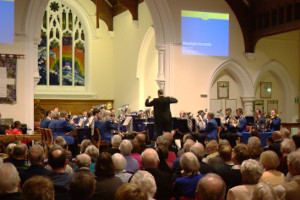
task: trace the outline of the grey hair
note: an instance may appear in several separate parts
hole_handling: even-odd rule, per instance
[[[0,194],[12,193],[17,192],[19,183],[19,174],[16,168],[13,164],[9,163],[5,163],[1,165],[0,170]]]
[[[195,143],[192,139],[187,139],[184,145],[184,148],[185,152],[189,152],[192,145],[196,144]]]
[[[150,148],[148,148],[142,152],[141,156],[141,160],[144,167],[146,168],[150,166],[152,167],[153,166],[157,166],[157,165],[159,158],[158,154],[157,153],[154,149]]]
[[[157,138],[157,145],[160,146],[167,146],[168,147],[170,142],[168,137],[162,135],[158,137]]]
[[[200,166],[199,162],[197,158],[194,154],[190,152],[187,152],[183,154],[180,159],[180,164],[183,169],[186,173],[194,173],[198,171],[200,167]]]
[[[90,145],[86,148],[85,153],[88,154],[91,158],[92,162],[96,162],[97,159],[99,155],[99,150],[94,145]]]
[[[213,112],[209,112],[208,111],[207,116],[210,116],[213,120],[214,116],[214,113]]]
[[[84,153],[85,149],[90,145],[92,144],[90,139],[85,139],[81,142],[80,146],[81,150],[81,153]]]
[[[264,171],[263,167],[261,163],[253,159],[249,159],[244,161],[243,162],[241,166],[241,172],[243,176],[243,180],[244,184],[257,184],[262,175]]]
[[[251,200],[267,200],[271,199],[273,200],[277,200],[279,199],[275,192],[274,188],[268,183],[263,181],[255,185],[255,186],[251,195]]]
[[[122,141],[119,148],[121,153],[125,156],[131,155],[130,154],[133,148],[133,146],[130,140],[125,139],[125,140]]]
[[[300,151],[298,150],[296,151],[295,151],[289,154],[287,158],[287,161],[293,169],[297,174],[300,174]]]
[[[284,151],[284,152],[288,154],[296,150],[296,146],[294,141],[292,139],[286,138],[281,142],[281,147]]]
[[[13,150],[13,148],[17,145],[15,143],[11,143],[7,146],[6,150],[6,154],[10,156],[12,154]]]
[[[114,165],[116,169],[117,173],[121,171],[126,168],[127,164],[127,162],[122,154],[118,153],[114,153],[116,154],[113,154],[112,159]]]
[[[119,147],[121,142],[122,142],[122,137],[121,136],[117,134],[118,135],[114,135],[112,138],[111,142],[113,147]]]
[[[25,156],[27,154],[28,148],[25,144],[21,143],[22,144],[18,144],[13,148],[12,155],[14,156],[18,156],[16,157],[21,156]]]
[[[65,141],[64,137],[60,136],[57,136],[54,142],[56,144],[62,147],[64,147],[66,145],[66,141]]]
[[[156,192],[157,188],[155,180],[153,176],[153,175],[148,172],[143,170],[139,170],[139,171],[135,173],[131,179],[130,183],[134,183],[140,186],[144,193],[147,193],[148,197],[153,198]]]
[[[252,147],[259,147],[260,146],[261,148],[261,142],[259,138],[254,136],[250,137],[247,144]]]
[[[279,166],[280,162],[279,164],[279,159],[277,155],[274,151],[269,150],[264,152],[263,152],[260,157],[260,161],[263,165],[266,170],[276,169]]]
[[[200,160],[202,160],[202,158],[203,158],[205,154],[205,150],[203,145],[201,144],[203,143],[198,143],[198,142],[196,143],[192,146],[190,150],[191,150],[192,154],[193,152],[195,156]]]
[[[199,180],[197,187],[197,191],[198,199],[205,200],[219,200],[224,199],[226,191],[226,186],[223,180],[219,175],[212,173],[208,173],[207,175]]]
[[[283,138],[287,138],[291,139],[291,133],[287,128],[283,127],[283,129],[282,127],[280,131],[282,134]]]
[[[43,160],[44,154],[43,148],[39,145],[36,145],[32,146],[29,150],[28,156],[31,164],[34,165],[34,164],[38,164]]]
[[[228,140],[226,139],[222,139],[219,141],[218,148],[220,148],[225,145],[229,146],[230,144]]]
[[[84,153],[82,154],[80,154],[76,156],[76,163],[78,167],[78,168],[85,167],[89,167],[91,164],[91,158],[88,154]]]

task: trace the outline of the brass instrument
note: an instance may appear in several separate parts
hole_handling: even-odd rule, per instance
[[[240,121],[239,120],[234,117],[236,116],[230,116],[229,121],[232,126],[236,127],[240,125]]]
[[[201,115],[200,114],[196,117],[198,117],[199,123],[199,130],[201,130],[205,129],[206,125]]]
[[[191,131],[189,132],[193,132],[193,121],[192,123],[193,113],[192,115],[190,111],[188,114],[187,112],[187,123],[188,129]]]

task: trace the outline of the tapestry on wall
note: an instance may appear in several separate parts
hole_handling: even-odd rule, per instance
[[[0,54],[0,103],[3,104],[12,104],[16,103],[16,71],[17,59],[17,55],[12,55]]]

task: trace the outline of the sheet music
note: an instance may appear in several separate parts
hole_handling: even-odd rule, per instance
[[[84,121],[84,118],[80,118],[79,123],[78,121],[78,126],[80,126],[81,127]]]
[[[127,126],[130,122],[132,118],[133,117],[126,117],[124,122],[123,125],[123,126]]]

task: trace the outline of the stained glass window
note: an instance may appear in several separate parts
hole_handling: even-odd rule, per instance
[[[74,14],[71,9],[60,2],[56,0],[50,0],[45,12],[41,28],[41,41],[38,47],[38,67],[41,78],[38,85],[53,86],[85,86],[85,34],[82,26],[79,17]]]

